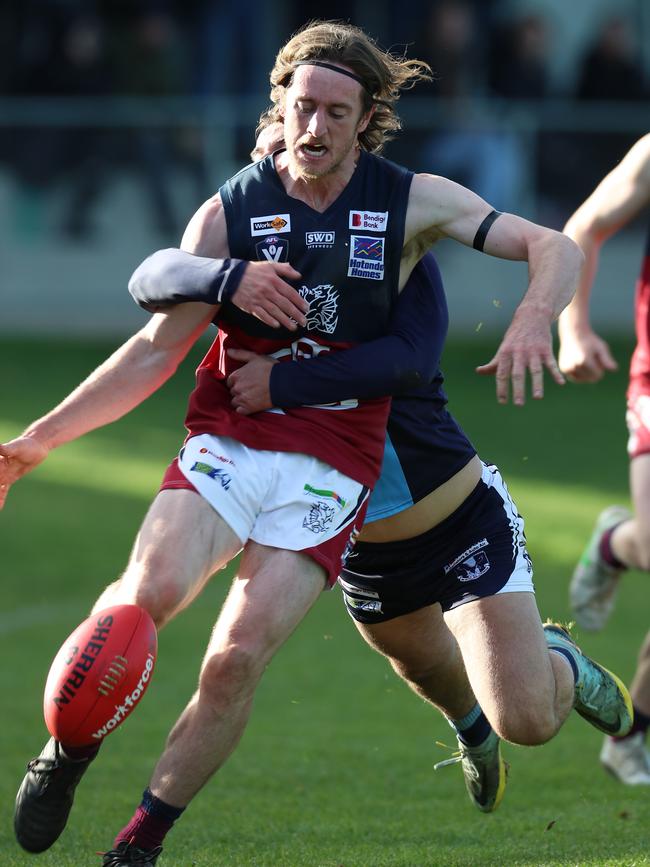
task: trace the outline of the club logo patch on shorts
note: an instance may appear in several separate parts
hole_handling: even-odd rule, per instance
[[[349,259],[348,276],[352,277],[379,280],[384,278],[384,238],[380,238],[352,235]]]
[[[279,238],[275,235],[271,235],[256,243],[256,251],[258,260],[264,260],[276,262],[286,262],[288,258],[289,243],[288,240]]]
[[[336,512],[332,506],[322,500],[311,505],[308,513],[303,521],[302,526],[316,534],[321,534],[327,532],[332,525]]]
[[[486,552],[480,551],[475,555],[470,557],[462,561],[459,565],[454,568],[454,574],[457,579],[462,582],[467,582],[476,580],[486,573],[490,569],[490,565]]]
[[[191,466],[190,471],[199,473],[205,475],[214,480],[219,480],[222,486],[225,490],[229,490],[232,481],[232,477],[228,472],[221,468],[212,467],[211,465],[200,461],[197,461]]]
[[[444,573],[447,574],[465,561],[468,560],[480,550],[488,546],[488,542],[486,538],[483,539],[475,543],[461,553],[450,563],[444,566]],[[465,580],[472,580],[471,578]]]
[[[345,600],[349,608],[360,612],[376,614],[382,614],[382,601],[367,601],[356,599],[346,595]]]
[[[343,509],[346,505],[346,500],[336,493],[336,492],[325,489],[316,488],[308,484],[304,484],[303,490],[307,495],[334,500],[339,507]]]

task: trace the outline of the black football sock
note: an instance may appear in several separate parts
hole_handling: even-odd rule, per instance
[[[492,729],[480,706],[477,702],[469,713],[459,720],[455,720],[448,718],[449,723],[455,730],[460,741],[467,746],[478,746],[484,742],[489,735]]]

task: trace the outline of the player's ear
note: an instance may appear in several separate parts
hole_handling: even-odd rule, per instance
[[[368,112],[363,115],[360,120],[357,128],[357,132],[361,133],[365,131],[371,119],[374,114],[376,106],[373,104]]]

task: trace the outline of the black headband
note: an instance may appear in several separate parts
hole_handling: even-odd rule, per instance
[[[371,97],[373,96],[372,92],[361,77],[350,71],[341,67],[324,61],[314,60],[304,60],[296,62],[295,66],[312,65],[328,69],[344,75],[358,82]]]

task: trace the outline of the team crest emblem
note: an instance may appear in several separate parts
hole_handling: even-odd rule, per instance
[[[460,563],[454,570],[457,579],[462,582],[467,582],[476,580],[486,573],[490,567],[489,559],[484,551],[478,551],[475,555],[467,558]]]
[[[316,534],[321,534],[326,532],[332,524],[335,514],[335,509],[323,501],[319,501],[311,505],[308,515],[304,518],[302,526]]]
[[[338,321],[338,293],[331,284],[322,284],[313,288],[302,286],[298,293],[309,303],[309,310],[307,314],[307,331],[317,330],[326,334],[334,334]]]
[[[276,262],[286,262],[288,258],[289,243],[288,240],[279,238],[277,236],[271,235],[256,244],[256,251],[258,260],[264,260]]]

